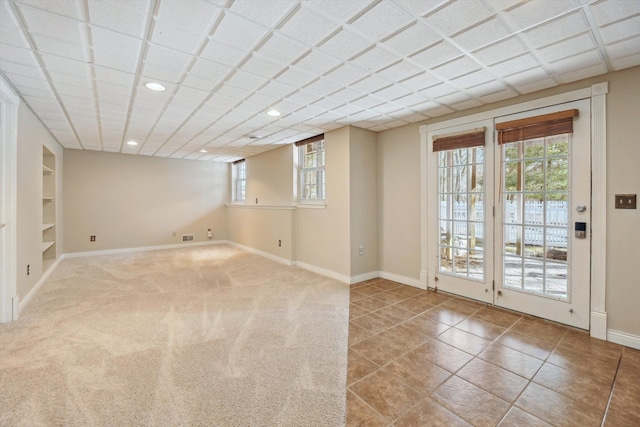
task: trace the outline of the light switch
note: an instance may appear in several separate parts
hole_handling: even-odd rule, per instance
[[[637,195],[635,194],[615,194],[615,209],[637,209],[637,201],[636,203]]]

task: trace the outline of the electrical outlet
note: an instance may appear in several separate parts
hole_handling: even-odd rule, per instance
[[[30,274],[30,266],[28,263],[27,268],[27,276],[31,275]]]
[[[255,204],[258,204],[258,198],[255,199]]]
[[[210,227],[207,232],[207,234],[208,238],[212,238],[213,236],[212,230]]]
[[[282,244],[281,240],[278,240],[278,246],[281,247],[282,245]]]
[[[93,242],[97,241],[96,240],[96,236],[95,235],[91,235],[90,237],[90,241]]]
[[[364,255],[364,245],[360,245],[358,249],[358,255]]]

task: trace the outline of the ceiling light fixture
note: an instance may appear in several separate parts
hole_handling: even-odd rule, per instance
[[[131,140],[132,141],[128,141],[127,144],[128,145],[133,146],[137,146],[138,144],[138,142]]]
[[[207,153],[208,151],[204,149],[200,149],[199,152],[202,153]]]
[[[166,90],[165,86],[162,85],[162,84],[155,82],[149,82],[144,85],[149,89],[155,91],[162,91]]]
[[[274,109],[267,111],[267,113],[268,115],[274,117],[280,116],[281,114],[280,112]]]

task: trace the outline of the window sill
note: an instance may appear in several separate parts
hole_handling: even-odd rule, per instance
[[[317,201],[319,202],[299,202],[294,206],[299,209],[325,209],[327,205],[326,202],[322,201]]]

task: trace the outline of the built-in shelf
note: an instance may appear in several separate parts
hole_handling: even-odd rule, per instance
[[[42,231],[45,231],[53,227],[54,227],[55,224],[51,223],[52,224],[43,224],[42,229]]]
[[[42,207],[42,272],[46,271],[53,264],[57,258],[57,251],[55,246],[57,230],[55,226],[56,220],[56,205],[55,201],[56,193],[56,178],[55,174],[56,164],[56,159],[54,154],[47,147],[43,146],[42,159],[42,198],[43,202]]]
[[[50,175],[54,174],[54,170],[44,165],[43,166],[43,175]]]
[[[52,246],[53,246],[55,242],[51,241],[52,242],[42,242],[42,252],[44,252]]]

